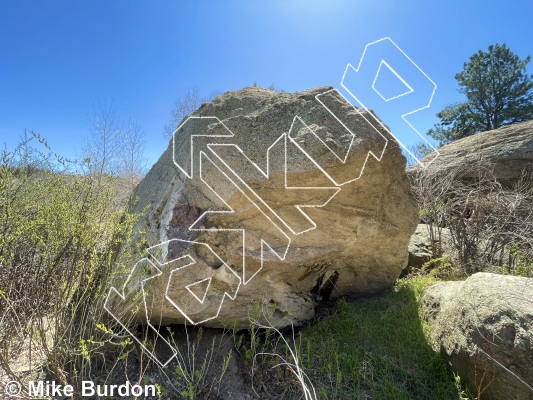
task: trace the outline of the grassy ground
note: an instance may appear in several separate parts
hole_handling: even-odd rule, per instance
[[[443,359],[432,351],[426,340],[424,331],[427,327],[419,316],[419,299],[424,287],[432,282],[433,278],[416,276],[399,281],[393,291],[372,298],[338,301],[332,313],[302,329],[295,336],[295,343],[290,343],[299,355],[299,363],[313,384],[317,397],[321,399],[400,399],[441,400],[461,399],[460,390],[457,386]],[[277,366],[275,372],[270,368],[280,361],[278,357],[261,356],[261,360],[255,363],[256,386],[263,386],[256,381],[264,380],[273,397],[283,394],[284,398],[303,398],[295,375],[289,371],[286,365]],[[288,362],[294,363],[294,359],[282,343],[270,336],[261,351],[280,354]],[[290,339],[293,333],[285,332],[285,338]]]
[[[302,328],[280,332],[255,326],[249,331],[239,332],[205,329],[177,326],[161,330],[181,353],[180,366],[175,362],[162,370],[137,351],[130,351],[110,370],[94,365],[93,378],[100,377],[102,382],[121,384],[127,379],[135,383],[157,384],[159,395],[152,399],[208,399],[212,400],[241,399],[314,399],[433,400],[467,400],[443,359],[432,351],[426,340],[427,327],[419,315],[419,300],[424,288],[436,280],[429,276],[411,276],[398,282],[393,290],[370,298],[360,299],[342,299],[318,310],[319,317]],[[305,383],[308,391],[306,397],[299,378]]]
[[[319,310],[317,319],[301,329],[280,331],[252,325],[250,331],[231,333],[226,331],[223,337],[230,342],[235,368],[229,368],[223,377],[220,369],[189,371],[192,381],[197,374],[198,385],[192,390],[173,391],[188,399],[227,399],[227,393],[216,389],[223,381],[228,388],[240,387],[237,398],[248,399],[323,399],[354,400],[358,399],[387,400],[467,400],[458,382],[449,370],[443,358],[432,350],[427,341],[427,326],[419,316],[420,298],[425,287],[436,281],[432,276],[413,275],[398,281],[391,291],[365,299],[342,299]],[[226,345],[221,347],[226,353],[218,355],[219,359],[211,365],[222,364],[222,360],[230,350]],[[201,365],[203,357],[211,359],[208,351],[204,354],[197,353],[199,357],[196,365]],[[181,374],[177,374],[175,383],[176,387],[185,387],[180,378]],[[214,330],[206,330],[211,335],[222,335]],[[188,343],[189,350],[201,345]],[[169,392],[164,389],[162,398],[167,398]],[[194,338],[199,336],[191,331],[189,335]]]

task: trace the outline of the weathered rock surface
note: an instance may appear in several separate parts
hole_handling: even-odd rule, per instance
[[[482,399],[492,400],[524,400],[533,399],[533,279],[527,278],[486,273],[476,273],[465,281],[438,283],[426,289],[423,299],[423,310],[425,319],[429,321],[434,349],[442,353],[449,361],[453,369],[469,387],[473,395],[477,396],[479,387],[483,390]]]
[[[423,224],[419,224],[416,229],[410,240],[408,248],[409,250],[408,267],[421,268],[423,264],[430,260],[433,254],[431,248],[431,239],[429,234],[427,225]]]
[[[379,292],[392,286],[407,262],[409,240],[418,223],[418,214],[405,172],[405,160],[396,142],[378,125],[370,114],[361,112],[349,104],[332,88],[326,87],[290,94],[252,87],[229,92],[204,105],[174,133],[174,140],[134,191],[139,200],[134,210],[139,211],[148,206],[148,213],[136,228],[138,239],[146,240],[150,261],[138,265],[138,271],[151,271],[145,278],[147,313],[152,324],[197,323],[213,327],[235,323],[244,328],[260,304],[273,325],[280,327],[300,323],[313,317],[315,305],[322,299]]]
[[[422,268],[423,265],[433,257],[432,246],[432,240],[429,232],[429,228],[427,224],[418,224],[416,229],[410,240],[408,249],[409,249],[408,267],[418,268]],[[448,228],[441,228],[441,233],[442,247],[444,251],[449,250],[447,245],[450,240],[450,233]],[[437,240],[434,245],[438,245]]]
[[[533,174],[533,121],[508,126],[495,130],[483,132],[454,142],[439,149],[440,156],[430,163],[429,168],[435,170],[447,171],[461,167],[479,164],[492,169],[496,178],[504,184],[511,184],[519,179],[523,171]],[[477,178],[478,170],[471,168],[462,178],[473,179]],[[416,171],[420,166],[416,164],[409,168],[409,173]],[[428,155],[421,162],[428,162],[434,155]]]

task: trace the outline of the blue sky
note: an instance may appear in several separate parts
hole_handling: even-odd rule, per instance
[[[426,132],[436,121],[435,115],[446,104],[461,100],[454,76],[473,53],[495,43],[505,43],[522,58],[533,53],[533,4],[530,0],[505,2],[454,0],[444,2],[415,0],[406,1],[352,0],[312,1],[308,0],[250,1],[240,0],[142,1],[126,0],[56,1],[0,0],[0,143],[12,147],[27,128],[44,136],[58,153],[74,157],[90,127],[89,118],[100,100],[112,102],[122,120],[135,119],[144,130],[149,160],[154,163],[167,145],[162,132],[176,99],[194,85],[205,95],[213,91],[236,90],[255,83],[266,88],[273,83],[288,92],[326,85],[341,88],[340,81],[347,63],[357,65],[366,44],[388,36],[438,85],[430,108],[418,113],[411,121],[419,131]],[[388,86],[384,77],[380,87]]]

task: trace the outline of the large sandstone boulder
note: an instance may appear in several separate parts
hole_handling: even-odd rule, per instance
[[[148,212],[136,228],[138,240],[145,241],[148,255],[136,268],[148,276],[128,280],[144,285],[147,314],[139,314],[153,324],[192,323],[215,327],[233,323],[241,327],[249,326],[248,317],[263,313],[278,327],[301,323],[313,317],[315,305],[322,299],[379,292],[391,287],[407,263],[409,239],[417,226],[418,214],[405,173],[405,160],[397,144],[368,112],[360,112],[329,87],[289,94],[249,86],[241,91],[229,92],[204,105],[180,126],[168,148],[135,190],[137,212],[148,206]]]
[[[464,169],[465,174],[461,176],[465,179],[477,179],[480,170],[476,168],[464,168],[479,165],[492,170],[497,180],[506,186],[515,182],[521,177],[523,172],[533,175],[533,121],[529,121],[508,126],[495,130],[483,132],[455,141],[448,145],[442,147],[437,151],[441,154],[428,165],[431,170],[446,172],[459,169]],[[421,168],[418,163],[409,168],[409,174]],[[435,156],[430,154],[421,161],[425,164]]]
[[[435,350],[443,354],[449,361],[454,372],[461,376],[461,381],[467,384],[473,396],[477,396],[482,391],[481,399],[494,400],[533,400],[533,279],[527,278],[486,273],[476,273],[465,281],[438,283],[426,289],[423,299],[423,313],[431,328],[432,344]]]

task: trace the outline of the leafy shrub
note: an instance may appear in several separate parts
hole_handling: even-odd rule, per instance
[[[91,365],[98,358],[103,361],[111,332],[119,329],[107,319],[103,306],[110,283],[116,273],[123,272],[116,263],[118,250],[128,239],[137,217],[126,213],[126,203],[118,204],[115,199],[115,178],[109,175],[85,173],[89,159],[82,164],[64,159],[53,153],[43,139],[34,134],[26,137],[14,151],[3,151],[0,162],[0,364],[12,379],[23,380],[21,374],[10,366],[18,359],[25,359],[25,368],[34,373],[41,373],[63,384],[77,385],[90,375]],[[37,139],[47,152],[39,151],[33,145]]]

